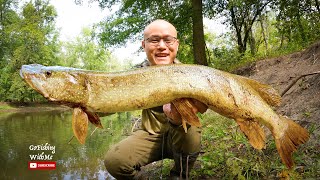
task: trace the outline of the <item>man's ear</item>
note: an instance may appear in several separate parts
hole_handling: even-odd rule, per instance
[[[143,49],[145,49],[145,41],[143,39],[141,43]]]
[[[179,40],[177,40],[177,52],[179,48]]]

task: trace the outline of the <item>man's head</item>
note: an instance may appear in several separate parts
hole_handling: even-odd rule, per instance
[[[149,61],[152,65],[165,64],[172,64],[177,54],[179,43],[177,39],[177,32],[174,26],[170,23],[164,20],[155,20],[147,26],[146,27],[144,31],[144,39],[142,42],[142,47],[143,47]]]

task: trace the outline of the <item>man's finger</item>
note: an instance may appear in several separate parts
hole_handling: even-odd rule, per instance
[[[163,110],[166,116],[169,117],[171,122],[176,125],[181,125],[181,116],[174,105],[172,103],[168,103],[168,104],[163,105]]]

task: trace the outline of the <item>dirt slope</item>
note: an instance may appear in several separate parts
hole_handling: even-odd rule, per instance
[[[246,76],[264,83],[271,85],[281,93],[297,78],[302,75],[309,73],[320,71],[320,41],[319,41],[303,51],[280,57],[259,61],[249,66],[241,68],[234,72],[234,73]],[[317,139],[320,138],[319,133],[320,135],[320,74],[315,75],[307,76],[301,79],[288,91],[283,96],[282,102],[281,106],[276,109],[280,114],[285,115],[293,119],[300,124],[308,129],[312,129],[311,138],[316,141],[312,142],[320,149],[320,145]]]

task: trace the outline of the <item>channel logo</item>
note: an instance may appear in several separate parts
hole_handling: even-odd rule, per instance
[[[32,169],[37,168],[37,163],[29,163],[29,168]]]
[[[30,170],[52,170],[56,169],[56,162],[46,161],[41,161],[37,162],[31,162],[27,163],[30,165],[28,166]]]

